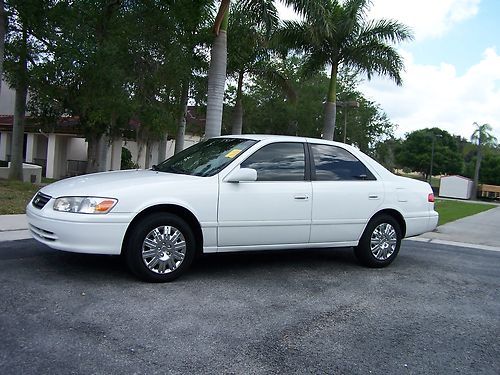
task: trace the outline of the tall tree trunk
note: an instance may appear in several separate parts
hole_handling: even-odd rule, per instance
[[[0,94],[1,92],[1,87],[3,75],[3,70],[4,52],[4,48],[6,29],[5,19],[6,17],[4,5],[4,0],[0,0]]]
[[[145,147],[145,153],[146,151],[145,158],[145,169],[147,169],[151,168],[152,164],[152,154],[151,150],[152,146],[152,142],[151,140],[147,140]]]
[[[179,113],[178,124],[178,128],[176,136],[174,153],[176,154],[184,149],[184,143],[186,124],[186,119],[188,99],[189,85],[188,83],[183,83],[181,89],[181,95]]]
[[[226,76],[227,56],[227,37],[228,9],[225,13],[218,35],[215,37],[211,52],[211,58],[208,79],[207,108],[205,134],[205,138],[209,138],[221,135],[224,92]]]
[[[160,163],[166,159],[166,150],[168,139],[168,135],[166,132],[160,139],[158,149],[158,163]]]
[[[235,106],[233,110],[233,114],[232,133],[236,135],[242,134],[243,109],[242,100],[242,89],[244,76],[244,72],[242,69],[239,73],[236,99]]]
[[[23,161],[24,127],[28,86],[27,77],[28,73],[27,72],[28,67],[27,64],[27,32],[23,25],[23,36],[19,56],[19,61],[16,74],[14,120],[13,127],[13,131],[11,143],[11,162],[9,174],[9,179],[19,180],[23,180],[23,171],[22,167]]]
[[[100,141],[102,135],[91,133],[86,138],[88,146],[87,149],[87,162],[86,173],[94,173],[99,171],[99,164],[100,154],[99,150],[101,142]]]
[[[108,135],[104,134],[99,137],[98,144],[98,155],[97,172],[103,172],[107,170],[108,151],[109,143]]]
[[[338,68],[337,64],[332,64],[331,74],[328,94],[327,99],[325,105],[325,111],[324,124],[322,138],[328,140],[333,140],[334,136],[336,117],[336,94],[337,74]]]
[[[87,141],[88,145],[87,150],[87,164],[86,173],[93,173],[106,171],[107,163],[108,137],[104,134],[91,134],[87,136]]]
[[[482,160],[482,143],[481,134],[479,134],[477,153],[475,168],[474,176],[473,189],[473,199],[477,199],[479,184],[479,178],[480,168]]]

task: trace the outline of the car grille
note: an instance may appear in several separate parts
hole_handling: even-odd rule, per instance
[[[58,238],[55,234],[55,233],[42,229],[33,225],[29,224],[29,228],[33,236],[44,240],[53,242],[54,241],[58,240]]]
[[[34,198],[32,202],[33,206],[39,209],[42,209],[47,203],[51,198],[51,196],[46,195],[40,192],[38,192]]]

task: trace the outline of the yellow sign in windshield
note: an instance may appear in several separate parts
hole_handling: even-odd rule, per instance
[[[225,157],[229,158],[233,158],[238,155],[241,151],[240,149],[234,149],[232,150],[225,155]]]

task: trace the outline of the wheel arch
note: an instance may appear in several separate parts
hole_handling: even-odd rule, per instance
[[[196,243],[196,253],[201,254],[203,250],[203,235],[199,221],[191,211],[179,205],[173,204],[158,204],[160,205],[151,206],[145,209],[136,215],[127,228],[125,235],[122,242],[121,253],[123,254],[127,243],[134,227],[146,216],[156,213],[168,213],[176,215],[183,219],[191,228],[195,237]]]
[[[392,217],[397,221],[400,226],[402,237],[403,238],[405,237],[406,233],[406,224],[405,220],[403,216],[400,212],[395,209],[390,208],[386,208],[386,209],[381,210],[374,214],[369,221],[369,222],[373,220],[375,218],[381,215],[388,215]]]

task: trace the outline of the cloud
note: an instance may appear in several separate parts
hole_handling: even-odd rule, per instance
[[[494,48],[489,48],[484,51],[481,61],[472,66],[462,75],[458,75],[453,65],[443,63],[439,65],[419,65],[414,63],[412,55],[406,52],[402,52],[406,62],[406,71],[403,75],[404,82],[402,87],[398,87],[392,82],[387,79],[378,77],[369,82],[364,82],[361,87],[362,92],[367,96],[381,105],[393,122],[399,125],[397,135],[401,136],[405,133],[422,128],[436,126],[454,134],[469,138],[473,131],[472,122],[489,123],[494,129],[495,136],[500,140],[500,57]]]
[[[419,41],[424,39],[442,36],[445,32],[452,28],[455,24],[474,16],[478,13],[480,0],[422,0],[418,1],[402,0],[398,1],[394,0],[373,0],[368,16],[377,19],[384,18],[395,19],[411,27],[415,34],[416,41]],[[296,20],[300,17],[289,7],[285,6],[282,1],[278,0],[276,4],[281,19],[286,20],[292,19]]]
[[[445,32],[452,28],[455,24],[474,16],[478,13],[480,0],[426,0],[414,1],[374,0],[373,5],[369,13],[369,18],[384,18],[395,19],[411,27],[415,34],[415,39],[419,41],[424,39],[442,36]]]

